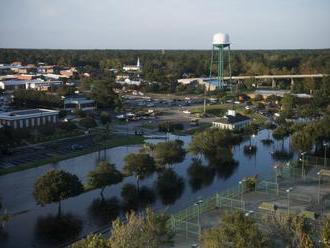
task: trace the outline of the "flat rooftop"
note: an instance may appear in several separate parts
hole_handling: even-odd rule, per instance
[[[12,120],[25,118],[38,117],[42,116],[58,114],[58,111],[54,110],[46,109],[27,109],[25,110],[21,110],[6,112],[0,112],[0,119]]]

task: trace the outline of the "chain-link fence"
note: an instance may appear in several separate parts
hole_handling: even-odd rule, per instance
[[[307,158],[302,166],[302,162],[293,161],[277,166],[274,170],[274,175],[268,180],[258,178],[255,182],[255,188],[248,187],[244,184],[239,187],[233,187],[217,193],[209,198],[197,201],[190,206],[176,213],[171,216],[171,226],[177,234],[188,239],[192,237],[195,241],[200,238],[201,232],[205,226],[205,222],[211,222],[212,218],[218,218],[227,210],[240,210],[256,219],[258,223],[264,223],[265,219],[274,217],[283,218],[289,215],[303,214],[309,218],[315,220],[318,215],[319,209],[315,206],[319,205],[322,209],[321,213],[328,209],[330,213],[330,200],[325,199],[320,202],[320,194],[322,186],[319,181],[318,171],[322,168],[326,168],[322,162],[325,162],[320,158]]]

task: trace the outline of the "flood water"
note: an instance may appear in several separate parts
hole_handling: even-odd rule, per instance
[[[6,175],[0,177],[0,192],[3,208],[7,209],[9,214],[18,214],[7,222],[0,237],[0,247],[53,247],[59,245],[43,237],[48,225],[57,212],[57,204],[50,204],[42,207],[37,205],[32,195],[33,186],[38,177],[55,168],[65,170],[78,176],[82,182],[86,183],[88,172],[94,169],[100,155],[97,152],[62,161],[56,164],[50,164],[40,167]],[[155,194],[156,198],[151,207],[158,209],[166,209],[170,213],[190,205],[198,199],[210,196],[217,192],[238,184],[238,181],[244,177],[258,175],[265,178],[271,177],[274,172],[272,167],[275,161],[272,159],[271,152],[282,148],[282,141],[275,141],[269,146],[261,144],[260,140],[267,138],[269,130],[262,130],[252,141],[253,145],[257,145],[257,154],[250,157],[244,154],[243,147],[250,142],[246,141],[234,147],[233,154],[238,164],[233,170],[221,172],[206,176],[205,181],[195,180],[186,172],[192,163],[193,156],[188,153],[183,162],[173,165],[174,171],[183,178],[184,184],[171,200],[164,200],[159,194]],[[62,210],[64,214],[70,214],[77,223],[77,231],[71,236],[79,237],[98,229],[106,224],[97,218],[98,210],[91,211],[100,197],[100,190],[93,190],[62,202]],[[115,164],[120,171],[123,166],[123,159],[127,154],[138,151],[142,146],[124,146],[105,150],[107,160]],[[105,198],[117,197],[121,202],[121,188],[128,183],[136,184],[136,180],[132,177],[127,177],[119,184],[106,188],[104,192]],[[140,185],[148,186],[150,190],[155,190],[156,174],[142,181]],[[185,142],[185,148],[189,143],[192,136],[176,136],[170,135],[170,139],[179,139]],[[284,149],[289,150],[289,142],[287,138],[284,143]],[[158,142],[161,140],[147,140],[147,142]]]

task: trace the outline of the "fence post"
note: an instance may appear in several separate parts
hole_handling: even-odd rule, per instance
[[[220,194],[216,193],[216,207],[219,207],[219,195]]]
[[[172,214],[172,228],[175,233],[176,231],[176,220],[174,216]]]

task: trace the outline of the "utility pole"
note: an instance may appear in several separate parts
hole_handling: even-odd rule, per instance
[[[204,84],[204,110],[203,111],[205,117],[206,111],[206,84]]]

